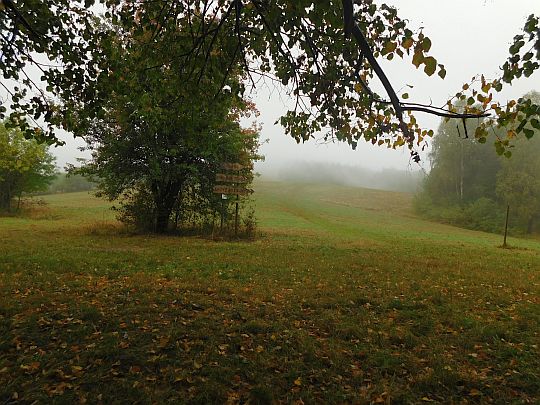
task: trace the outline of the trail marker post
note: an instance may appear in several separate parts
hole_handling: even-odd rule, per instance
[[[216,184],[213,189],[214,193],[222,195],[222,203],[221,232],[223,231],[223,227],[225,212],[225,201],[228,200],[228,195],[236,195],[235,208],[235,237],[238,237],[239,219],[239,205],[240,195],[247,195],[253,192],[253,190],[247,189],[246,185],[248,182],[248,178],[239,174],[244,169],[250,168],[249,166],[245,166],[239,163],[221,163],[221,169],[227,173],[216,173],[216,183],[226,183],[224,184]],[[229,172],[236,172],[233,174],[227,172]]]
[[[504,239],[503,243],[503,247],[506,248],[507,246],[507,235],[508,227],[509,213],[510,207],[508,203],[507,207],[505,224]]]

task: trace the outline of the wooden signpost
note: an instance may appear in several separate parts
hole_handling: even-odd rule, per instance
[[[222,202],[221,231],[223,230],[223,225],[225,212],[224,205],[228,195],[236,195],[235,210],[235,236],[238,236],[239,214],[239,195],[248,195],[254,191],[245,187],[248,182],[247,177],[238,174],[238,172],[244,169],[251,169],[251,166],[245,166],[239,163],[222,163],[221,166],[222,170],[230,172],[237,172],[236,174],[224,173],[216,173],[216,182],[221,183],[228,183],[226,184],[218,184],[213,187],[213,192],[222,195]]]
[[[213,192],[217,194],[238,195],[247,195],[253,192],[253,191],[244,187],[231,186],[225,185],[217,185],[213,187]]]
[[[239,171],[247,167],[239,163],[223,163],[222,162],[221,167],[223,170],[232,171]]]
[[[221,173],[217,173],[219,174],[216,174],[216,182],[235,183],[243,184],[244,183],[248,183],[248,179],[244,176],[236,175],[230,175]]]

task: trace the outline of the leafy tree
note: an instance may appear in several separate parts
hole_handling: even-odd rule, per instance
[[[512,216],[516,216],[518,224],[522,223],[528,233],[532,233],[540,216],[540,180],[538,176],[540,172],[540,165],[537,158],[540,149],[537,144],[534,150],[534,157],[537,159],[531,159],[532,155],[529,155],[530,148],[523,148],[519,154],[520,158],[513,158],[510,164],[505,164],[504,169],[499,173],[497,187],[497,193],[510,205]]]
[[[482,147],[476,139],[461,139],[466,132],[446,121],[440,127],[434,139],[431,155],[432,168],[425,181],[423,191],[417,196],[416,204],[419,211],[432,217],[459,225],[492,231],[499,230],[503,222],[502,216],[507,204],[511,204],[512,218],[511,225],[514,229],[531,233],[534,229],[540,215],[540,182],[538,178],[540,171],[540,162],[538,158],[540,151],[540,140],[536,137],[515,139],[513,146],[503,153],[512,159],[503,159],[491,150]],[[540,103],[540,94],[533,92],[525,96],[536,103]],[[466,133],[471,133],[470,127]]]
[[[275,79],[290,88],[297,101],[296,107],[280,119],[286,131],[298,141],[308,140],[316,131],[328,128],[327,138],[347,141],[354,148],[361,139],[390,147],[408,146],[412,150],[434,132],[420,129],[410,112],[425,112],[451,118],[466,118],[482,116],[493,111],[496,116],[474,132],[476,138],[485,141],[488,125],[506,127],[518,121],[517,133],[531,134],[531,127],[538,126],[539,106],[524,99],[501,105],[493,99],[495,93],[521,75],[529,76],[540,67],[532,48],[540,49],[538,17],[532,15],[510,49],[510,59],[503,67],[503,77],[491,81],[479,76],[480,90],[468,84],[454,97],[468,102],[462,112],[454,109],[453,99],[446,110],[409,103],[399,98],[378,62],[380,58],[409,58],[413,65],[430,75],[437,74],[444,79],[446,71],[429,52],[432,42],[421,32],[414,33],[391,6],[370,1],[336,0],[313,1],[299,0],[226,0],[215,2],[200,0],[180,0],[165,2],[106,0],[107,15],[126,31],[151,28],[146,38],[141,38],[141,46],[150,47],[170,34],[180,20],[192,28],[196,22],[204,22],[189,32],[193,39],[185,65],[187,81],[199,82],[207,72],[199,69],[199,57],[212,54],[213,48],[226,38],[235,41],[234,50],[221,65],[225,71],[239,62],[256,84],[257,74]],[[103,118],[100,101],[110,94],[106,89],[95,88],[95,77],[109,63],[98,42],[115,35],[114,30],[92,24],[93,15],[84,9],[95,2],[59,0],[51,7],[50,1],[28,1],[2,0],[0,27],[6,58],[13,62],[0,65],[3,76],[21,80],[26,87],[14,90],[11,107],[15,118],[22,120],[22,113],[38,118],[44,114],[46,122],[72,130],[75,124],[88,123],[95,116]],[[26,96],[26,90],[35,86],[23,76],[28,61],[44,69],[43,77],[52,93],[65,101],[61,108],[47,104],[45,95]],[[31,55],[36,50],[54,61],[61,61],[63,68],[43,68]],[[375,76],[383,83],[387,98],[376,94],[368,86]],[[510,131],[497,144],[499,151],[504,152],[514,135]],[[38,135],[54,140],[54,134],[38,131]],[[156,70],[162,72],[168,64],[162,60]],[[482,104],[480,109],[474,107],[476,100]]]
[[[497,193],[501,200],[511,206],[512,216],[517,218],[517,223],[529,233],[533,232],[540,217],[540,140],[538,136],[535,136],[530,139],[521,139],[516,142],[513,150],[513,158],[503,163],[502,169],[497,175]],[[537,91],[528,95],[530,98],[540,102],[540,95]]]
[[[483,148],[475,138],[466,137],[468,133],[472,133],[474,128],[471,122],[467,126],[467,132],[461,127],[450,122],[443,122],[439,127],[438,131],[434,138],[432,150],[430,154],[431,170],[425,182],[424,189],[434,203],[443,205],[462,204],[467,204],[481,197],[496,199],[495,190],[496,174],[500,167],[500,161],[492,149]]]
[[[9,130],[3,122],[0,126],[0,210],[10,211],[12,207],[12,200],[16,197],[21,197],[22,193],[29,193],[46,190],[48,186],[55,176],[55,172],[54,157],[47,151],[47,146],[43,144],[39,144],[34,140],[26,140],[20,130],[11,128]]]
[[[234,66],[230,66],[228,71],[223,69],[223,63],[235,49],[226,37],[197,43],[201,50],[197,56],[189,53],[198,39],[191,34],[200,22],[184,23],[162,28],[167,34],[152,41],[151,47],[146,43],[153,34],[154,25],[141,26],[136,30],[115,25],[116,36],[107,38],[99,44],[102,52],[107,55],[108,66],[97,75],[96,88],[109,92],[109,97],[101,102],[107,115],[77,128],[77,133],[85,137],[93,154],[92,160],[79,172],[96,177],[100,193],[112,200],[123,198],[121,218],[142,228],[162,232],[167,230],[175,207],[178,214],[185,213],[189,198],[197,213],[211,212],[217,203],[217,198],[213,193],[214,177],[222,162],[242,162],[248,166],[256,156],[257,132],[242,130],[238,122],[242,114],[249,112],[251,104],[242,99],[240,77]],[[195,81],[188,80],[188,75],[199,74],[199,79]]]
[[[474,128],[470,122],[465,126],[443,121],[440,126],[433,140],[433,148],[430,154],[431,169],[424,182],[423,189],[415,198],[415,207],[419,213],[433,219],[469,228],[490,231],[495,231],[500,228],[502,221],[495,191],[496,176],[501,164],[499,156],[490,148],[486,148],[476,139],[469,135],[473,133]]]

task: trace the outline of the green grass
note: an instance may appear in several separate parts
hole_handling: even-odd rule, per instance
[[[217,242],[197,237],[135,236],[124,233],[105,203],[83,193],[48,196],[48,205],[23,218],[0,218],[0,402],[51,403],[245,403],[403,403],[439,402],[496,403],[532,403],[540,401],[540,287],[540,242],[530,239],[509,239],[514,249],[500,249],[501,237],[423,221],[412,215],[410,195],[332,186],[261,182],[256,184],[257,210],[262,236],[253,242]]]

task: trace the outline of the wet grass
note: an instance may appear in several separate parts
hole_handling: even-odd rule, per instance
[[[215,242],[204,238],[136,236],[122,232],[105,203],[84,193],[47,196],[48,205],[36,217],[0,218],[0,402],[74,403],[237,403],[414,403],[418,402],[533,403],[540,398],[539,304],[540,244],[537,240],[509,239],[514,249],[499,249],[501,237],[423,221],[411,215],[409,195],[342,187],[261,182],[256,185],[257,209],[262,235],[253,242]]]

